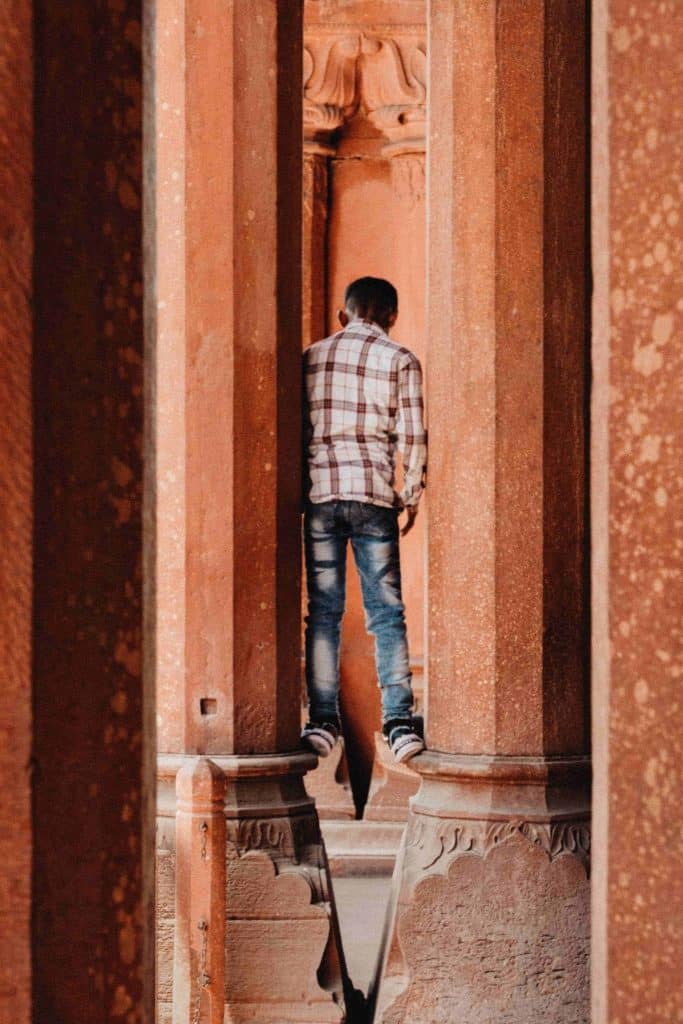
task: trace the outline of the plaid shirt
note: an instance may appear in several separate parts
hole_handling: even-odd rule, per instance
[[[417,505],[425,484],[427,439],[423,423],[422,375],[419,361],[409,350],[394,343],[378,325],[369,321],[356,319],[340,332],[309,347],[303,354],[304,386],[304,457],[309,471],[305,486],[306,497],[314,503],[338,499],[359,501],[387,507]],[[404,487],[399,495],[395,489],[395,461],[397,445],[401,453],[404,470]]]

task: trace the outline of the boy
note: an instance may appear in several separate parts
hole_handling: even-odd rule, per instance
[[[350,283],[345,294],[345,309],[338,312],[342,331],[309,347],[303,354],[304,474],[305,507],[304,528],[308,598],[306,638],[306,673],[310,719],[302,733],[302,744],[326,757],[336,745],[340,727],[338,707],[340,630],[345,601],[346,547],[350,540],[361,584],[368,631],[375,635],[377,672],[381,689],[383,732],[397,761],[403,762],[425,748],[412,719],[413,700],[400,572],[398,515],[405,509],[406,519],[400,534],[405,536],[414,525],[426,473],[426,448],[420,363],[410,351],[391,341],[388,335],[398,316],[398,298],[395,288],[382,278],[364,277]],[[404,485],[400,494],[394,489],[396,445],[400,448],[404,467]]]

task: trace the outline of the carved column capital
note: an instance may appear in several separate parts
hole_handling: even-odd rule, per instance
[[[401,153],[423,153],[425,149],[427,86],[426,45],[423,31],[400,28],[362,32],[345,26],[330,31],[317,26],[306,34],[304,49],[304,148],[310,151],[334,153],[334,134],[360,110],[388,140],[383,152],[390,156]]]
[[[495,846],[516,834],[545,852],[551,861],[565,853],[578,859],[588,874],[590,865],[590,759],[584,756],[530,757],[451,754],[428,752],[413,760],[412,766],[421,776],[421,788],[412,801],[405,839],[404,870],[415,885],[428,873],[446,873],[454,859],[465,853],[487,856]]]

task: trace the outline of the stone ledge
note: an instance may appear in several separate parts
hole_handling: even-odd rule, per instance
[[[364,820],[335,822],[329,820],[321,822],[321,830],[331,874],[335,877],[378,876],[391,875],[404,831],[404,823],[394,822],[377,822]]]

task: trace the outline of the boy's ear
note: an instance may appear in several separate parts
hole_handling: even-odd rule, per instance
[[[349,321],[349,317],[345,310],[339,308],[337,312],[338,319],[343,329],[348,325]]]
[[[389,329],[394,326],[398,317],[398,309],[389,315],[387,327]]]

